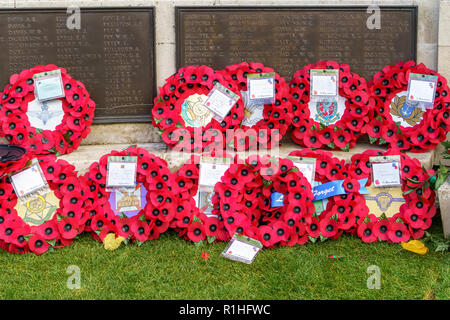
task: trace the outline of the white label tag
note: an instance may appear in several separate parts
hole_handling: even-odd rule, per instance
[[[39,164],[33,164],[32,166],[18,173],[11,176],[11,180],[12,184],[17,196],[20,198],[24,197],[41,189],[47,186],[47,183],[43,174],[40,168]]]
[[[375,187],[397,186],[401,185],[400,170],[400,166],[398,162],[392,162],[372,163],[372,167],[373,181]]]
[[[136,177],[137,159],[136,162],[116,162],[114,161],[108,162],[107,182],[106,185],[108,187],[116,187],[135,188],[136,184]]]
[[[228,89],[220,85],[220,86],[216,85],[212,90],[208,96],[208,98],[205,102],[205,107],[215,113],[219,119],[223,120],[227,115],[233,106],[235,105],[239,98],[238,96]]]
[[[223,256],[233,260],[240,261],[248,264],[252,262],[257,254],[260,250],[260,248],[249,243],[244,242],[237,239],[232,239],[231,242],[222,254]]]
[[[338,79],[336,75],[312,75],[311,78],[312,95],[315,96],[336,96],[337,94],[337,79]]]
[[[199,169],[199,180],[198,185],[199,185],[197,193],[194,198],[197,206],[204,214],[213,216],[215,216],[211,214],[213,207],[212,200],[212,196],[214,193],[214,187],[216,183],[220,182],[221,178],[225,173],[228,169],[230,165],[229,161],[225,162],[221,161],[212,162],[215,160],[214,159],[206,160],[201,159]]]
[[[201,162],[199,172],[199,185],[208,186],[214,187],[216,183],[220,181],[221,178],[229,167],[229,163],[215,163]]]
[[[416,80],[412,79],[410,82],[409,94],[408,99],[409,97],[409,100],[422,102],[429,103],[433,103],[434,101],[435,89],[435,83],[432,81]]]
[[[293,162],[294,166],[296,166],[303,175],[311,185],[312,187],[313,185],[314,178],[315,172],[315,164],[311,163],[297,162]]]
[[[250,99],[270,99],[274,98],[274,82],[273,78],[269,78],[257,79],[250,78],[248,79],[249,95]]]
[[[55,71],[44,72],[33,76],[34,80],[35,90],[35,95],[39,101],[43,101],[55,99],[60,98],[65,96],[62,79],[61,75],[60,70],[53,70]]]

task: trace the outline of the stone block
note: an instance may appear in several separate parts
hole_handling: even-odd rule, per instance
[[[115,124],[99,124],[91,126],[91,133],[82,141],[82,145],[94,145],[121,144],[150,143],[155,143],[162,142],[161,137],[151,123],[117,123]]]
[[[444,234],[446,238],[450,236],[450,182],[448,179],[447,182],[442,185],[439,189],[438,191],[438,195],[440,210]]]
[[[81,146],[75,151],[73,153],[61,156],[60,158],[65,160],[74,165],[79,173],[82,174],[86,173],[92,163],[99,160],[102,155],[109,153],[114,150],[123,150],[127,148],[130,144],[110,144],[108,145],[97,145]],[[165,144],[159,143],[149,143],[145,144],[138,144],[138,147],[145,148],[151,153],[155,155],[164,159],[167,148]]]

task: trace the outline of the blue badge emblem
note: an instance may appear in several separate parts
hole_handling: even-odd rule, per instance
[[[406,100],[405,102],[401,108],[400,111],[401,115],[405,118],[409,118],[412,114],[416,106],[413,105],[408,103]]]
[[[331,100],[327,101],[319,101],[316,103],[316,107],[317,115],[315,116],[315,120],[326,125],[327,125],[336,121],[340,119],[340,115],[338,112],[338,108],[337,101],[335,100]]]
[[[284,196],[282,193],[274,192],[273,192],[270,197],[271,207],[283,207],[284,205]]]

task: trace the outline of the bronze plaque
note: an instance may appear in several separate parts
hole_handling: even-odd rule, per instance
[[[65,9],[12,9],[0,10],[0,42],[2,47],[0,51],[0,84],[2,90],[8,81],[10,75],[40,64],[53,64],[65,68],[72,77],[84,83],[96,105],[94,121],[98,123],[129,122],[150,122],[150,114],[156,90],[155,81],[154,42],[154,9],[149,7],[127,8],[116,8],[81,8],[80,15],[81,28],[72,30],[67,27],[67,19],[72,15]]]
[[[387,65],[406,60],[416,60],[417,6],[381,7],[381,29],[367,29],[366,22],[373,13],[367,13],[367,7],[360,6],[348,7],[331,7],[220,7],[210,8],[178,7],[176,11],[177,49],[177,66],[198,65],[208,65],[216,69],[222,69],[228,65],[243,62],[261,62],[265,65],[273,68],[289,82],[294,72],[307,64],[314,63],[319,60],[333,60],[349,64],[353,71],[368,79]]]

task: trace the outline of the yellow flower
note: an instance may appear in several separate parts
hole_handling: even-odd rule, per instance
[[[401,246],[406,250],[419,254],[423,255],[427,253],[429,249],[420,241],[418,240],[410,240],[410,241],[406,243],[404,242],[401,243]]]
[[[103,241],[104,243],[104,248],[107,250],[113,250],[117,249],[120,245],[125,239],[124,237],[119,236],[116,238],[115,239],[115,234],[111,233],[107,234]]]

